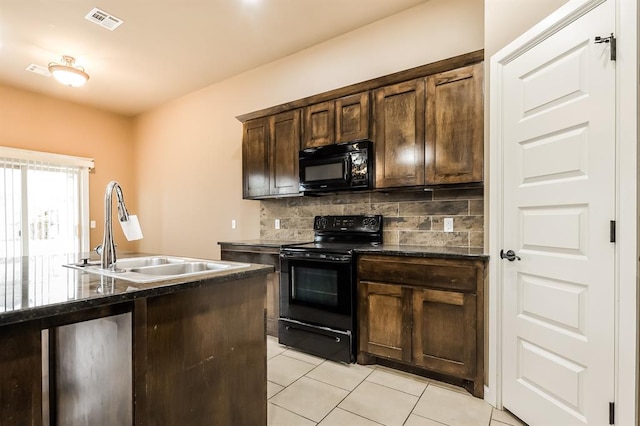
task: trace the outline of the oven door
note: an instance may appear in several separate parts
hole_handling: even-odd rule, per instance
[[[299,253],[292,253],[282,252],[281,257],[281,275],[280,316],[309,324],[343,330],[353,330],[353,277],[352,256],[343,254]]]

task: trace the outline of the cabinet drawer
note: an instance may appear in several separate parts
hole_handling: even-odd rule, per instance
[[[358,279],[379,282],[387,282],[406,285],[472,292],[476,292],[478,287],[482,283],[481,270],[473,260],[469,261],[457,259],[437,259],[371,255],[366,255],[359,258],[358,265]]]

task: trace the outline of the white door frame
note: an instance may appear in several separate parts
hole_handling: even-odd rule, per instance
[[[638,43],[640,39],[637,26],[640,21],[637,0],[605,0],[616,2],[617,55],[616,68],[616,213],[617,229],[615,283],[616,310],[615,315],[615,381],[616,425],[637,425],[638,365],[638,259],[639,227],[638,142],[640,115],[638,87],[639,81]],[[488,339],[489,351],[487,383],[484,400],[502,409],[502,361],[500,357],[502,349],[502,292],[503,278],[501,274],[499,251],[503,240],[502,229],[502,206],[503,200],[501,184],[503,175],[501,159],[503,154],[500,118],[496,111],[500,106],[502,95],[499,83],[504,65],[575,17],[603,2],[603,0],[570,0],[569,2],[497,53],[491,59],[490,85],[489,162],[489,248]]]

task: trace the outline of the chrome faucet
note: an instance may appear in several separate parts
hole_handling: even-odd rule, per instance
[[[112,215],[112,194],[115,188],[118,204],[118,214],[120,221],[125,221],[129,220],[129,215],[124,202],[124,197],[120,185],[115,181],[111,181],[107,186],[105,194],[105,220],[103,241],[100,249],[99,245],[96,251],[101,255],[101,269],[110,269],[117,273],[116,265],[116,247],[113,236]]]

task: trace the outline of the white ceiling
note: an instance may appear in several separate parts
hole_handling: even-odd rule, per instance
[[[105,0],[90,2],[79,0],[0,0],[0,83],[128,115],[135,115],[172,99],[285,56],[419,4],[428,0]],[[58,62],[63,54],[73,56],[91,77],[88,83],[80,88],[65,87],[49,77],[25,71],[31,63],[46,67],[49,62]],[[95,7],[125,21],[112,32],[83,18]]]

